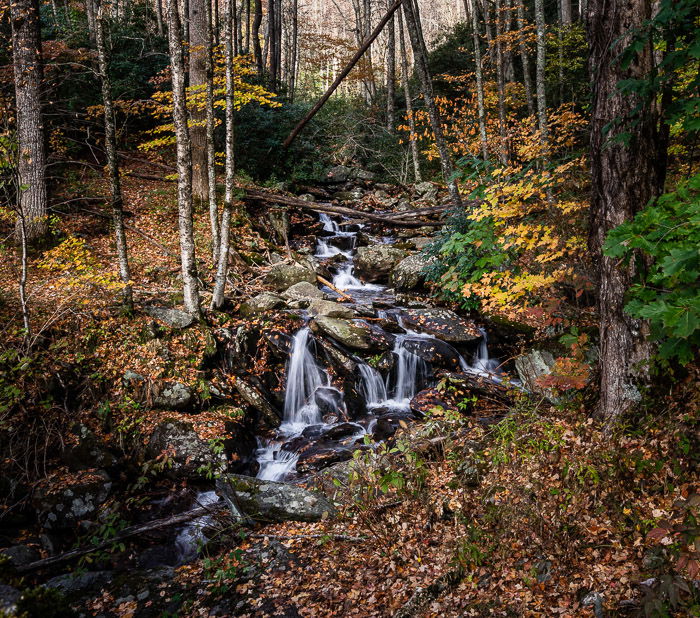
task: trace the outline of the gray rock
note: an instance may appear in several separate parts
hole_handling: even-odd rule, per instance
[[[333,199],[339,201],[352,201],[356,199],[355,194],[350,191],[341,191],[333,194]]]
[[[355,259],[355,272],[362,278],[371,282],[377,282],[383,280],[387,280],[389,276],[398,263],[404,259],[408,254],[404,251],[388,245],[381,244],[368,247],[360,247],[357,251]]]
[[[163,452],[170,453],[171,472],[177,476],[187,478],[201,478],[206,476],[208,471],[218,472],[224,470],[226,466],[226,460],[224,455],[215,453],[209,445],[199,437],[190,423],[174,420],[165,420],[157,425],[150,436],[147,448],[147,455],[154,460]]]
[[[379,329],[373,328],[365,322],[322,316],[317,316],[311,323],[311,328],[313,332],[327,336],[351,349],[366,351],[383,351],[393,348],[393,338]]]
[[[335,508],[320,494],[289,484],[266,481],[244,476],[229,474],[218,478],[216,483],[218,492],[223,496],[236,519],[245,519],[263,522],[303,521],[308,522],[319,521],[335,514]]]
[[[295,284],[304,281],[315,284],[316,280],[316,274],[314,270],[306,265],[296,264],[279,263],[272,266],[266,277],[267,283],[273,286],[275,290],[280,291],[286,290]]]
[[[352,174],[353,178],[359,180],[368,181],[372,181],[375,177],[375,173],[359,168],[354,168]]]
[[[250,317],[256,315],[263,314],[284,307],[285,303],[284,299],[280,296],[276,294],[268,292],[263,292],[246,302],[242,303],[239,309],[239,313],[244,317]]]
[[[51,530],[63,530],[76,527],[82,520],[89,520],[97,516],[101,506],[105,503],[110,493],[112,485],[105,473],[96,473],[83,478],[69,486],[57,491],[47,492],[41,490],[37,491],[33,499],[33,503],[37,513],[37,517],[43,528]]]
[[[288,300],[302,300],[323,299],[325,296],[323,292],[314,284],[307,281],[303,281],[293,285],[284,292],[283,292],[282,296]]]
[[[460,356],[457,350],[449,344],[436,338],[417,338],[413,339],[406,339],[403,344],[404,348],[434,366],[452,370],[459,370],[460,366]]]
[[[533,350],[515,359],[515,364],[517,373],[519,378],[525,387],[530,391],[544,394],[547,398],[553,401],[557,398],[549,389],[544,389],[538,385],[538,378],[551,374],[553,368],[555,364],[555,358],[551,353],[545,350]]]
[[[273,429],[278,427],[281,423],[281,418],[279,414],[263,394],[254,386],[242,378],[238,378],[235,383],[236,388],[241,396],[249,405],[260,413],[263,424],[269,428]]]
[[[8,557],[11,565],[18,567],[29,564],[41,558],[39,551],[26,545],[16,545],[0,550],[0,554]]]
[[[56,589],[65,594],[68,594],[85,590],[91,588],[105,585],[111,581],[114,575],[111,571],[89,571],[77,574],[71,573],[57,576],[50,579],[44,584],[44,587]]]
[[[304,201],[307,202],[312,203],[316,202],[316,197],[311,194],[307,193],[298,196],[299,199]]]
[[[424,270],[430,264],[432,260],[420,254],[415,254],[407,257],[397,264],[391,276],[391,282],[397,292],[413,290],[418,288],[424,283],[425,279]]]
[[[467,344],[478,341],[482,335],[474,323],[459,316],[451,310],[440,308],[433,308],[429,309],[406,309],[403,317],[405,326],[426,333],[449,343],[458,344]]]
[[[343,183],[347,181],[351,178],[352,171],[349,167],[341,165],[333,167],[329,169],[326,175],[326,181],[330,183]]]
[[[417,184],[414,188],[417,195],[422,199],[429,201],[433,201],[437,200],[438,190],[437,186],[429,182],[425,181]]]
[[[417,237],[408,238],[406,242],[413,246],[414,249],[418,251],[422,251],[435,241],[434,239],[429,237],[423,236],[419,236]]]
[[[154,390],[153,405],[157,408],[169,410],[177,410],[184,411],[189,409],[194,405],[196,398],[194,393],[191,388],[186,385],[179,382],[171,382],[158,385]]]
[[[350,319],[354,317],[354,311],[349,307],[336,302],[318,299],[311,302],[309,306],[309,313],[313,316],[322,316],[336,318],[343,318]]]
[[[177,329],[183,329],[189,327],[196,321],[194,316],[186,312],[175,309],[163,307],[146,307],[145,309],[146,313],[155,319],[160,321],[172,328]]]
[[[88,427],[82,424],[78,424],[73,427],[72,431],[77,437],[77,444],[66,447],[62,457],[72,471],[76,471],[95,468],[109,468],[117,464],[117,458],[110,452],[109,452],[95,435]]]
[[[11,586],[3,584],[0,584],[0,613],[4,616],[11,616],[15,614],[16,610],[16,606],[21,596],[21,592]]]

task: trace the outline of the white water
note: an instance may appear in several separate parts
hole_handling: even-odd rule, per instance
[[[343,291],[354,290],[373,291],[380,292],[384,290],[384,286],[373,284],[366,284],[353,275],[354,267],[352,261],[349,261],[340,268],[338,273],[333,278],[332,282],[335,287]]]
[[[178,564],[185,564],[194,560],[207,540],[204,530],[213,523],[211,516],[206,515],[192,521],[181,529],[175,541],[175,546],[177,554]],[[192,507],[193,509],[212,505],[219,501],[219,497],[214,490],[199,493]]]
[[[323,259],[333,257],[337,255],[342,255],[349,259],[352,255],[348,252],[340,249],[330,244],[325,240],[319,239],[317,245],[317,250],[315,254],[315,257]]]
[[[375,407],[388,399],[386,387],[381,375],[377,370],[364,363],[359,363],[358,367],[362,380],[362,393],[365,399],[368,408]]]
[[[257,457],[260,467],[257,478],[264,480],[277,481],[282,480],[294,471],[299,457],[298,453],[280,449],[281,443],[271,442],[266,445],[261,445],[257,452]]]
[[[392,398],[384,404],[404,408],[408,408],[411,400],[416,394],[419,385],[428,373],[428,364],[422,359],[405,348],[404,342],[411,337],[425,337],[417,333],[410,332],[406,335],[397,335],[393,352],[396,356],[396,365],[393,383],[389,384],[391,376],[387,378],[387,391],[391,393]]]
[[[310,328],[304,326],[294,337],[291,353],[287,368],[287,384],[284,407],[284,423],[292,428],[301,427],[301,429],[311,424],[321,423],[321,413],[314,399],[314,394],[319,387],[328,386],[330,382],[327,374],[319,368],[309,347]]]
[[[320,221],[323,225],[324,232],[325,231],[337,233],[340,231],[339,224],[332,219],[328,214],[322,213],[319,215]]]

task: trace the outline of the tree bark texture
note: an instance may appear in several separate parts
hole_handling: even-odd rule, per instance
[[[205,4],[207,24],[206,67],[206,136],[207,182],[211,237],[212,257],[212,262],[215,266],[218,262],[219,241],[219,231],[218,208],[216,190],[216,168],[214,134],[215,128],[214,93],[214,63],[213,56],[214,34],[214,26],[211,3],[206,0]]]
[[[500,138],[499,158],[504,165],[507,162],[508,156],[507,133],[506,122],[505,97],[504,65],[502,41],[501,39],[503,22],[502,7],[500,0],[495,0],[495,23],[496,37],[495,41],[496,51],[496,66],[498,97],[499,130]]]
[[[220,244],[215,284],[211,304],[211,309],[219,309],[223,307],[225,300],[225,290],[228,271],[230,232],[230,225],[235,188],[235,160],[234,156],[235,138],[234,82],[233,61],[233,40],[234,35],[232,22],[233,0],[226,0],[225,17],[225,49],[226,63],[225,76],[226,82],[225,89],[226,111],[225,130],[226,134],[225,193],[224,204],[220,232]]]
[[[645,340],[645,324],[624,313],[624,297],[636,272],[634,260],[629,266],[602,255],[601,249],[609,230],[629,220],[657,194],[659,185],[657,161],[659,157],[655,114],[651,103],[642,102],[635,96],[623,95],[616,86],[622,79],[642,79],[649,76],[653,68],[651,45],[645,45],[628,67],[623,67],[616,57],[629,42],[630,33],[652,17],[652,6],[650,0],[623,0],[612,3],[605,0],[590,0],[588,16],[588,36],[592,85],[591,159],[592,175],[591,219],[589,245],[598,262],[599,284],[600,342],[599,359],[600,391],[599,414],[612,421],[630,409],[639,395],[634,382],[643,376],[638,367],[650,357],[650,346]],[[615,138],[628,131],[631,139],[625,142]]]
[[[199,316],[199,294],[193,230],[192,185],[192,158],[188,124],[185,81],[185,68],[183,55],[182,34],[177,4],[177,0],[167,0],[169,46],[172,77],[173,105],[173,117],[176,139],[178,182],[178,218],[184,303],[185,310]]]
[[[403,11],[413,51],[415,69],[418,75],[423,95],[425,107],[428,114],[439,155],[444,180],[448,187],[453,203],[458,207],[461,203],[461,198],[456,181],[452,178],[454,171],[452,160],[444,136],[441,119],[434,98],[431,76],[429,71],[424,41],[420,29],[420,24],[418,20],[411,0],[404,0]]]
[[[387,56],[386,60],[387,64],[386,73],[387,111],[387,128],[389,132],[394,132],[396,122],[395,105],[395,98],[396,94],[395,90],[396,74],[396,34],[394,17],[392,17],[387,26],[388,30],[387,47]],[[390,8],[391,0],[389,0],[386,8]]]
[[[476,7],[473,6],[471,12],[472,36],[474,52],[475,72],[477,95],[477,106],[480,138],[482,155],[485,162],[488,158],[488,142],[486,130],[486,116],[485,112],[482,62],[481,47],[478,18]]]
[[[530,72],[529,56],[523,32],[526,24],[524,6],[520,0],[514,0],[518,2],[517,9],[517,18],[518,28],[520,32],[519,41],[519,48],[522,66],[523,77],[529,117],[535,115],[535,108],[533,102],[533,93],[532,82]]]
[[[190,37],[189,54],[189,85],[191,90],[206,88],[207,78],[207,35],[208,29],[206,4],[211,0],[189,0]],[[193,196],[199,203],[206,203],[208,196],[207,153],[206,120],[206,111],[202,109],[196,109],[192,104],[191,109],[190,137],[192,148],[192,184]]]
[[[538,123],[543,139],[548,140],[548,130],[546,100],[545,79],[545,62],[546,42],[545,38],[546,34],[545,29],[544,0],[535,0],[534,4],[535,10],[536,34],[536,82],[537,104]]]
[[[410,132],[410,145],[414,170],[414,178],[416,183],[422,182],[422,177],[420,167],[420,158],[416,136],[415,127],[415,121],[413,113],[413,107],[409,81],[409,70],[402,12],[397,12],[401,63],[401,80],[404,93],[406,109]]]
[[[41,86],[43,77],[42,48],[40,34],[39,11],[38,0],[14,0],[10,3],[12,35],[18,145],[18,206],[24,219],[24,239],[30,243],[44,236],[47,231],[47,192],[45,172],[46,164],[45,135],[41,105]],[[18,228],[17,235],[20,239],[23,233]]]
[[[133,297],[126,235],[124,222],[123,201],[118,160],[116,130],[111,84],[109,73],[109,63],[105,35],[104,12],[101,2],[97,9],[95,31],[104,113],[105,147],[111,196],[111,205],[119,272],[123,287],[123,301],[125,308],[129,310],[133,310]]]
[[[253,52],[258,74],[260,76],[262,76],[264,71],[263,56],[260,41],[260,28],[262,24],[263,17],[262,4],[262,0],[254,0],[255,4],[255,9],[252,26]]]

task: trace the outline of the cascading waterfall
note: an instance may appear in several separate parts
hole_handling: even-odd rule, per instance
[[[340,232],[339,224],[331,218],[328,214],[320,213],[319,217],[325,231],[336,233]]]
[[[304,427],[308,425],[321,422],[321,414],[313,396],[318,388],[329,385],[329,380],[327,374],[319,368],[309,347],[310,328],[304,327],[295,335],[287,370],[287,386],[284,407],[284,423],[293,426],[298,425]]]
[[[498,373],[499,364],[497,360],[489,358],[488,339],[485,329],[479,329],[482,337],[479,347],[475,356],[473,366],[470,368],[479,372],[490,374]]]
[[[392,400],[386,403],[392,403],[401,407],[407,407],[417,392],[419,386],[428,374],[428,365],[423,359],[407,350],[404,345],[405,341],[412,336],[416,336],[414,332],[407,335],[397,335],[394,350],[396,361],[395,377],[391,388],[386,389],[392,394]]]
[[[375,407],[388,400],[386,385],[379,372],[365,363],[359,363],[358,368],[362,381],[362,393],[368,408]]]
[[[213,524],[212,516],[206,515],[190,522],[180,530],[175,540],[175,547],[177,554],[177,563],[181,565],[190,562],[196,558],[203,546],[208,540],[205,534],[205,529]],[[220,499],[214,490],[199,493],[192,507],[193,508],[206,507],[216,504]]]

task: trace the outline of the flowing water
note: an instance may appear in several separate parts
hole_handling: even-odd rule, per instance
[[[385,378],[375,369],[356,356],[358,390],[364,401],[368,414],[364,419],[358,418],[356,423],[343,423],[348,415],[343,393],[332,387],[329,374],[316,357],[313,336],[308,326],[302,327],[294,336],[286,371],[287,379],[283,421],[272,440],[259,440],[257,455],[259,466],[257,477],[261,479],[280,481],[294,475],[301,453],[295,446],[309,436],[323,436],[337,427],[343,430],[342,437],[337,443],[342,446],[351,445],[373,431],[378,418],[373,414],[388,410],[400,410],[410,414],[410,400],[431,380],[432,370],[429,364],[407,348],[406,341],[434,339],[428,335],[406,329],[401,322],[400,309],[389,311],[379,309],[374,313],[378,318],[389,319],[393,316],[406,334],[397,334],[393,351],[394,367]],[[354,301],[366,305],[386,294],[386,286],[365,283],[355,276],[353,260],[357,233],[343,230],[341,225],[325,214],[320,214],[320,220],[327,235],[317,241],[316,257],[324,259],[342,255],[346,259],[335,266],[336,272],[331,283],[341,291],[351,291]],[[462,371],[493,375],[497,370],[497,362],[489,358],[485,332],[472,366],[458,354]],[[324,417],[323,410],[336,410],[332,418]]]
[[[213,523],[211,516],[206,515],[190,522],[180,530],[175,540],[175,546],[177,558],[177,564],[181,565],[189,563],[196,558],[204,545],[207,541],[206,531]],[[217,503],[220,499],[215,491],[206,491],[198,494],[191,508],[195,508],[211,506]]]

